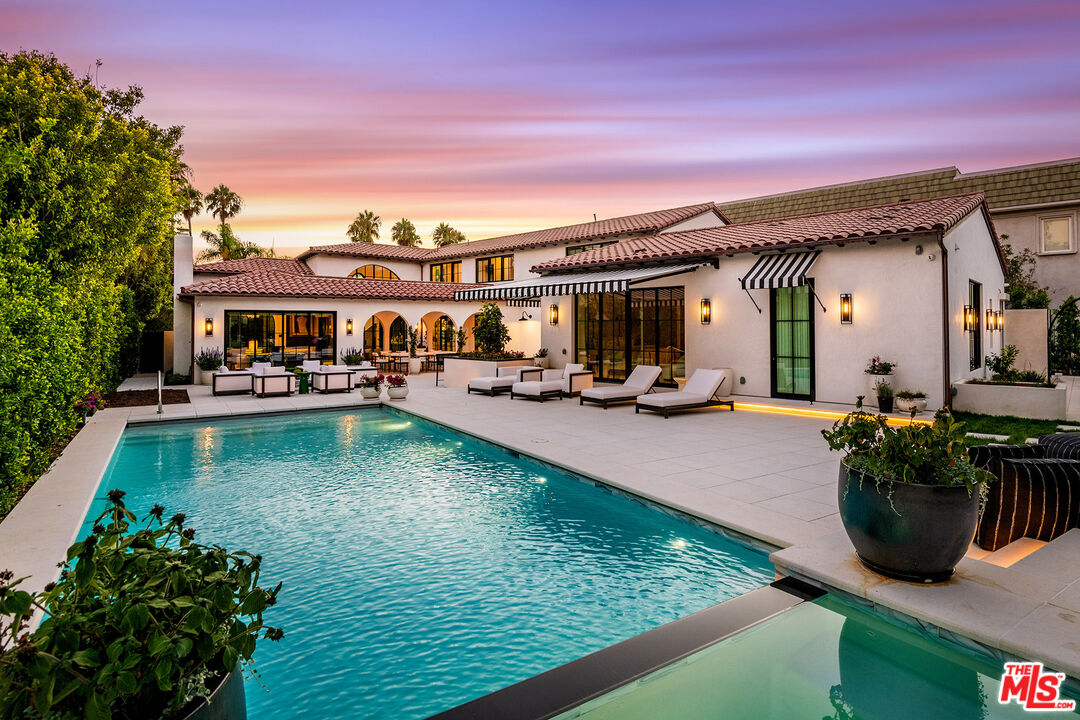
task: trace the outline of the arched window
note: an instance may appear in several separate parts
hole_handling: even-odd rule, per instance
[[[435,321],[432,341],[434,351],[452,351],[456,350],[456,336],[454,324],[448,316],[443,315]]]
[[[368,264],[359,267],[349,274],[350,278],[397,280],[400,279],[397,274],[384,266],[372,264]]]
[[[363,338],[364,350],[378,352],[382,351],[384,335],[383,326],[377,317],[370,318],[365,326]]]
[[[392,323],[389,330],[390,352],[397,352],[407,350],[407,342],[408,328],[407,324],[402,317],[398,316]]]

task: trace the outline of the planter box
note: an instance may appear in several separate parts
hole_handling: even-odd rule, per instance
[[[1050,388],[1020,385],[1000,385],[971,383],[965,380],[955,383],[956,394],[953,399],[953,409],[993,415],[1006,415],[1033,419],[1054,420],[1064,420],[1066,416],[1066,385],[1062,383]]]
[[[470,379],[477,377],[489,377],[497,375],[498,367],[534,366],[532,358],[497,360],[477,360],[458,358],[445,358],[444,363],[444,369],[440,377],[445,387],[466,387]]]

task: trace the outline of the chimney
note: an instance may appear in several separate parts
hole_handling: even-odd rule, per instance
[[[173,347],[172,368],[174,373],[192,374],[193,352],[193,308],[191,304],[183,301],[179,298],[180,288],[193,283],[193,243],[192,236],[187,234],[175,234],[174,238],[173,255],[173,306],[174,310],[173,327]]]

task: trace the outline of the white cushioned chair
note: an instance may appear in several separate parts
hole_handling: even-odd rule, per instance
[[[497,368],[497,375],[484,377],[472,378],[467,385],[467,393],[477,392],[487,394],[491,396],[503,392],[510,392],[515,382],[524,379],[535,379],[539,380],[543,371],[538,367],[527,365],[521,366],[506,366]]]
[[[253,363],[253,390],[255,395],[261,398],[269,396],[282,395],[286,396],[296,391],[297,379],[293,373],[287,371],[284,366],[271,366],[267,363]],[[261,366],[256,369],[256,365]]]
[[[650,393],[661,373],[661,366],[648,366],[638,365],[621,385],[605,385],[582,390],[579,401],[579,405],[583,405],[586,401],[599,404],[605,409],[612,403],[634,401],[638,396]]]
[[[212,372],[212,395],[241,394],[252,394],[254,373],[249,370],[230,371],[226,366],[220,370]]]
[[[353,377],[355,372],[343,365],[320,365],[315,369],[311,371],[312,389],[321,393],[338,392],[350,392],[354,386]]]
[[[734,373],[729,369],[697,369],[681,391],[640,395],[635,402],[635,413],[643,409],[661,412],[666,419],[674,411],[726,405],[733,411],[734,404],[730,397]]]
[[[518,397],[543,401],[550,398],[570,397],[579,392],[592,387],[593,377],[591,371],[585,371],[583,364],[568,364],[562,368],[543,370],[540,380],[525,380],[514,383],[511,387],[511,399]]]

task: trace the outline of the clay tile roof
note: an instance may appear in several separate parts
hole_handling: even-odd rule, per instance
[[[452,300],[455,291],[475,287],[471,284],[392,280],[376,280],[296,274],[271,270],[222,277],[183,287],[179,293],[183,296],[259,296],[317,298],[411,300]]]
[[[630,239],[585,252],[536,265],[532,271],[548,272],[607,265],[664,261],[694,257],[704,257],[804,246],[870,240],[881,237],[924,232],[945,232],[984,203],[982,193],[899,203],[693,230]]]
[[[404,247],[383,243],[351,243],[313,247],[298,256],[301,260],[316,254],[325,254],[367,258],[390,258],[422,262],[487,254],[560,243],[605,238],[624,234],[656,232],[706,212],[713,211],[723,216],[712,202],[698,204],[522,233],[449,245],[438,248]]]
[[[311,274],[310,268],[300,260],[277,258],[246,258],[194,265],[193,269],[195,273],[218,274],[227,275],[274,270],[296,274]]]
[[[889,176],[723,203],[718,206],[734,223],[754,222],[765,219],[873,205],[969,193],[983,192],[989,209],[1073,201],[1080,202],[1080,157],[1044,163],[962,174],[955,166],[901,175]]]

